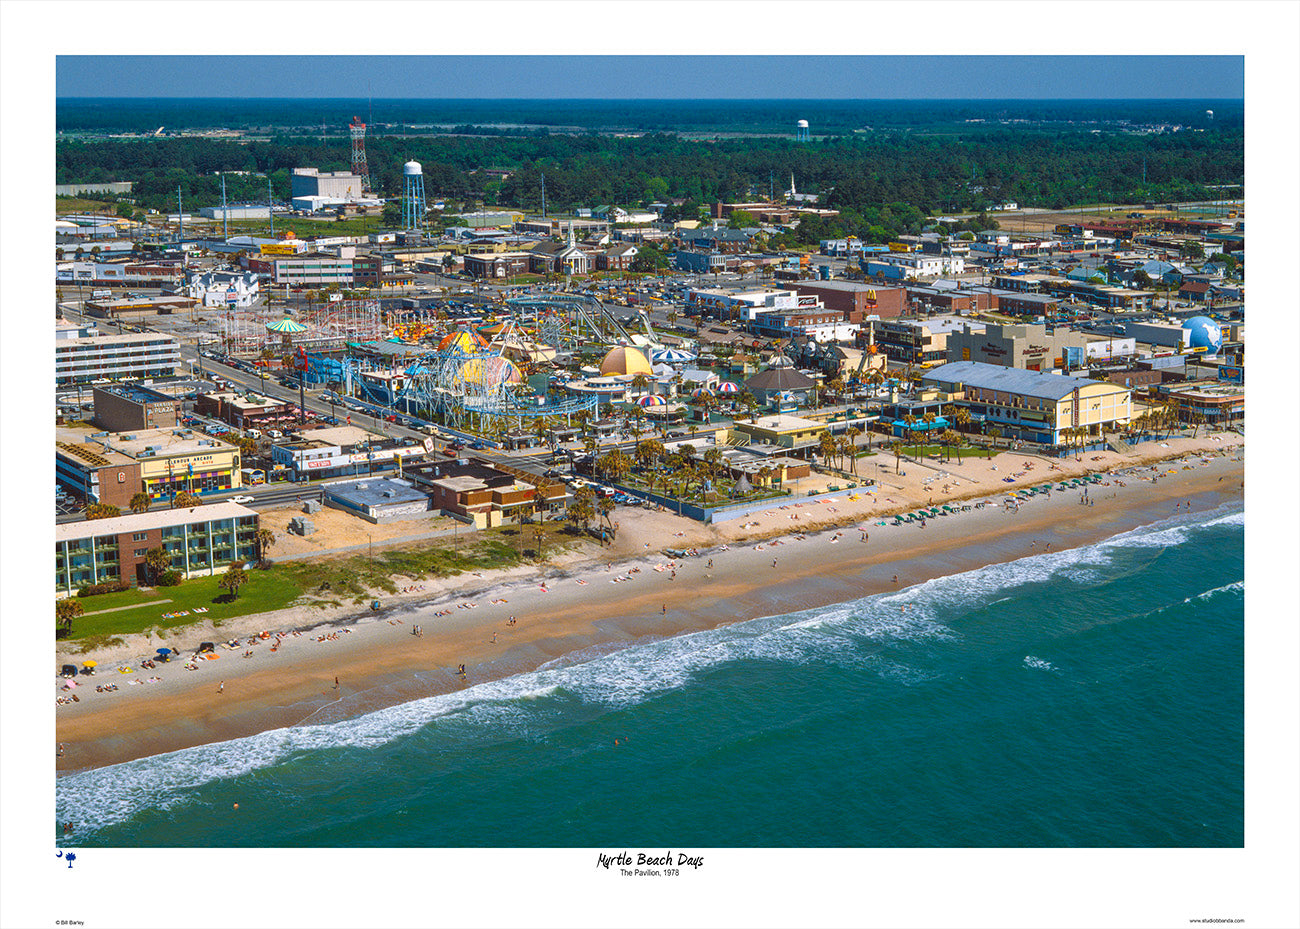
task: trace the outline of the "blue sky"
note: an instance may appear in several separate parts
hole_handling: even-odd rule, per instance
[[[101,97],[482,98],[734,99],[747,98],[840,99],[1242,99],[1244,92],[1244,59],[1240,56],[709,56],[666,56],[59,56],[56,89],[58,97]]]

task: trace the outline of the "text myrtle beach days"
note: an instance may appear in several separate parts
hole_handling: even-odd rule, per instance
[[[598,867],[603,867],[607,869],[614,865],[625,866],[651,866],[688,865],[694,868],[701,868],[703,861],[703,856],[690,856],[685,853],[679,853],[674,860],[673,853],[669,850],[661,856],[649,855],[638,852],[635,858],[628,852],[622,852],[617,855],[598,853]]]

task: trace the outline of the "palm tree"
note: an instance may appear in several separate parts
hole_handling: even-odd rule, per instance
[[[986,430],[988,435],[993,441],[993,447],[995,451],[998,448],[997,441],[1003,434],[1001,428],[995,426],[989,428]]]
[[[571,521],[579,525],[585,530],[595,514],[595,493],[591,488],[585,487],[577,492],[568,508],[568,516]]]
[[[65,637],[71,634],[73,620],[84,614],[84,608],[81,603],[74,599],[63,599],[56,602],[56,619],[57,627],[56,634],[60,637]]]
[[[131,498],[129,504],[129,508],[133,513],[138,514],[146,512],[150,507],[153,499],[149,493],[142,491],[134,494]]]
[[[824,465],[828,468],[833,467],[831,459],[837,449],[837,444],[835,439],[828,430],[823,430],[818,435],[818,450],[822,457]]]
[[[849,444],[850,466],[851,473],[856,474],[857,447],[857,438],[865,433],[861,427],[855,425],[850,427],[845,434]]]
[[[171,567],[171,560],[170,555],[165,548],[158,546],[147,550],[145,556],[145,564],[148,569],[151,583],[156,584],[160,576]]]
[[[896,474],[898,474],[902,451],[904,446],[903,442],[901,440],[897,440],[891,444],[891,448],[896,456]]]
[[[262,527],[256,531],[254,539],[256,546],[259,563],[266,564],[266,554],[276,541],[276,537],[274,533],[270,528]]]
[[[602,496],[597,501],[596,506],[600,516],[611,531],[611,542],[613,526],[610,517],[615,507],[614,500],[610,497]],[[605,539],[602,533],[602,544]]]
[[[172,508],[192,508],[201,505],[203,501],[200,497],[187,491],[181,491],[172,499]]]
[[[233,562],[222,576],[218,583],[219,589],[230,590],[232,600],[238,598],[238,590],[249,580],[243,567]]]
[[[543,515],[548,506],[547,497],[540,487],[534,489],[531,499],[533,514],[536,519],[534,536],[538,560],[543,557],[544,523]]]
[[[961,430],[961,428],[969,425],[971,418],[969,410],[965,407],[958,406],[953,410],[952,419],[955,425]]]

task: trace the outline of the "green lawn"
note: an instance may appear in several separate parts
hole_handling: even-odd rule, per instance
[[[162,645],[175,630],[210,619],[222,620],[284,608],[305,596],[308,603],[327,605],[343,602],[366,603],[374,590],[398,592],[391,574],[418,577],[441,577],[514,566],[532,555],[535,537],[532,524],[524,527],[522,539],[516,524],[474,538],[461,540],[458,546],[446,541],[421,547],[376,552],[373,561],[368,555],[287,562],[247,571],[248,582],[239,590],[238,598],[227,602],[227,592],[219,588],[220,575],[186,581],[176,586],[143,591],[136,589],[76,599],[89,614],[74,619],[70,641],[87,650],[118,636],[152,631]],[[556,522],[544,523],[545,554],[549,556],[574,545],[572,533]],[[187,611],[189,615],[164,620],[163,614]],[[207,613],[194,613],[194,607],[207,607]]]
[[[76,599],[88,613],[167,599],[172,601],[76,618],[72,627],[72,638],[93,645],[111,637],[157,629],[160,639],[167,632],[210,619],[221,620],[285,607],[300,596],[302,589],[293,577],[282,571],[274,570],[251,570],[247,572],[248,582],[241,588],[237,599],[226,603],[227,592],[218,588],[220,575],[189,580],[171,588],[163,587],[143,592],[137,589]],[[161,614],[190,610],[189,615],[165,620]],[[208,613],[194,613],[194,607],[207,607]]]
[[[950,456],[955,463],[957,459],[957,451],[944,446],[935,444],[922,446],[904,446],[902,452],[904,456],[913,457],[942,456],[946,461]],[[993,450],[980,447],[963,446],[960,450],[961,460],[972,457],[994,457],[998,452]]]

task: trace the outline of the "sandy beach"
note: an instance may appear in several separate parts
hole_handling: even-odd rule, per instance
[[[546,565],[444,579],[396,579],[408,592],[383,598],[382,611],[357,613],[357,607],[295,608],[187,630],[180,643],[187,658],[202,640],[218,642],[217,659],[139,667],[134,660],[153,651],[142,635],[115,649],[96,652],[100,672],[70,692],[56,682],[56,697],[80,697],[57,707],[58,771],[67,773],[289,726],[317,724],[519,673],[583,648],[613,649],[637,641],[835,603],[1041,552],[1074,548],[1186,510],[1202,512],[1242,497],[1241,439],[1233,434],[1148,443],[1128,455],[1089,453],[1082,461],[1043,459],[1009,451],[991,460],[902,462],[895,476],[893,456],[878,456],[879,487],[827,499],[795,499],[782,508],[709,527],[657,511],[619,510],[620,539],[605,550],[566,554]],[[1091,472],[1103,472],[1083,503],[1078,489],[1036,496],[1014,509],[1002,503],[1007,491]],[[884,515],[931,501],[972,508],[920,524],[894,525]],[[664,549],[698,549],[698,554],[672,560]],[[118,685],[114,692],[95,692],[106,683]]]

